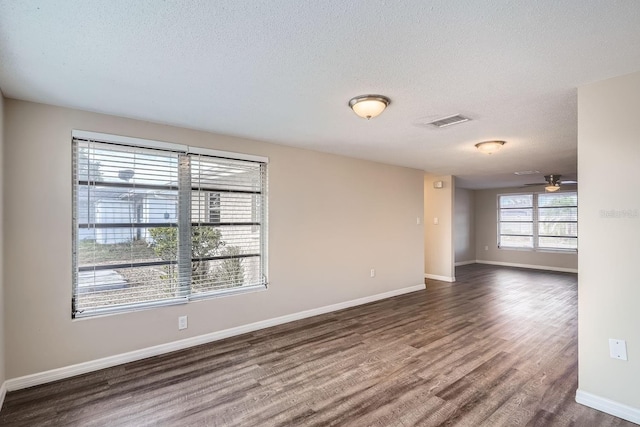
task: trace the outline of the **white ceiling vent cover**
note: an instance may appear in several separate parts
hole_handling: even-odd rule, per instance
[[[438,128],[442,128],[457,124],[464,123],[472,119],[458,114],[455,115],[449,116],[427,123],[430,125],[434,126]]]

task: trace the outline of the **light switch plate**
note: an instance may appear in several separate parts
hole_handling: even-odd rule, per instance
[[[628,361],[627,356],[626,341],[622,340],[614,339],[609,339],[610,357],[615,359]]]

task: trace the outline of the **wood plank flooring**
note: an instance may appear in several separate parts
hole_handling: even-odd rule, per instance
[[[634,424],[574,403],[577,381],[577,275],[478,265],[457,268],[455,284],[427,281],[427,290],[283,325],[245,335],[8,394],[0,414],[1,426],[281,426],[550,426],[630,426]]]

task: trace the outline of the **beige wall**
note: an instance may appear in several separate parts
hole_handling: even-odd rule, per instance
[[[578,91],[578,147],[580,194],[579,223],[580,254],[579,271],[579,389],[632,407],[640,411],[640,287],[638,264],[640,260],[640,150],[640,122],[637,115],[640,110],[640,72],[581,87]],[[609,358],[608,338],[626,339],[629,361],[622,361]]]
[[[424,178],[424,260],[425,276],[440,280],[454,281],[453,215],[454,185],[454,176],[437,176],[425,173]],[[443,181],[443,188],[437,190],[433,186],[433,181]],[[438,218],[438,224],[434,224],[434,218]]]
[[[454,228],[453,232],[454,236],[455,263],[474,261],[476,260],[475,227],[475,191],[459,188],[455,188],[454,203]]]
[[[12,378],[131,351],[289,314],[395,290],[423,283],[423,225],[416,224],[416,217],[423,217],[423,172],[415,170],[260,142],[103,115],[6,99],[5,180],[13,185],[5,194],[5,224],[6,374]],[[269,257],[270,287],[268,291],[202,301],[188,304],[87,319],[71,320],[71,129],[88,130],[252,154],[269,157]],[[177,331],[177,316],[189,315],[189,329]],[[376,278],[370,278],[371,268],[376,268]]]
[[[521,250],[497,249],[497,198],[498,194],[544,191],[542,187],[538,188],[513,188],[482,190],[475,190],[476,234],[476,260],[481,261],[524,265],[536,267],[546,267],[574,271],[578,269],[578,255],[574,253],[548,252]],[[579,250],[582,251],[582,242],[579,238]],[[582,193],[580,193],[580,208],[582,208]]]
[[[0,91],[0,387],[6,379],[5,372],[5,337],[5,324],[4,318],[5,314],[4,291],[3,249],[4,244],[3,225],[3,209],[4,180],[3,180],[5,168],[3,160],[4,146],[4,97]]]

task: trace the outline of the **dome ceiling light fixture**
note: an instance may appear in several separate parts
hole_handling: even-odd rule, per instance
[[[481,152],[487,154],[491,154],[501,149],[506,142],[499,140],[494,140],[490,141],[486,141],[475,144],[475,147]]]
[[[381,95],[373,95],[363,95],[352,98],[347,105],[360,117],[365,118],[368,120],[381,114],[390,103],[390,99]]]

